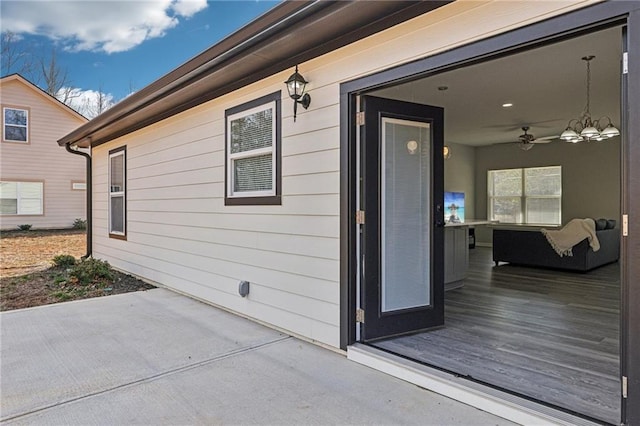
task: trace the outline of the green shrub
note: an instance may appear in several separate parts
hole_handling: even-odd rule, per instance
[[[18,228],[23,231],[29,231],[32,227],[32,225],[30,224],[21,224],[23,225],[19,225]]]
[[[87,228],[87,221],[80,218],[76,218],[73,223],[73,228],[76,229],[81,229],[83,230]]]
[[[74,265],[69,274],[71,278],[75,278],[78,282],[85,285],[103,279],[113,280],[113,276],[111,268],[108,262],[92,258],[88,258]]]
[[[64,254],[62,255],[58,255],[53,258],[53,261],[55,265],[59,267],[63,267],[67,268],[72,266],[76,264],[76,259],[71,255]]]

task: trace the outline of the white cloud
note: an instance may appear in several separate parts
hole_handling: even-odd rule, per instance
[[[4,31],[10,31],[17,34],[25,33],[45,36],[58,41],[67,49],[74,50],[103,51],[107,53],[126,51],[149,39],[163,36],[168,30],[177,26],[180,20],[188,18],[207,7],[206,0],[156,0],[134,1],[84,0],[52,0],[22,1],[2,0],[0,28]]]
[[[93,90],[83,90],[78,88],[64,87],[58,91],[56,98],[61,101],[87,118],[91,119],[115,105],[115,100],[113,95],[109,93],[103,93]]]
[[[192,16],[201,10],[207,7],[206,0],[176,0],[172,7],[177,14],[188,18]]]

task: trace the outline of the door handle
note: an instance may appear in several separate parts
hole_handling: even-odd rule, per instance
[[[438,227],[443,227],[445,226],[444,217],[444,213],[442,204],[437,204],[435,210],[436,210],[435,215],[436,219],[435,222],[435,226]]]

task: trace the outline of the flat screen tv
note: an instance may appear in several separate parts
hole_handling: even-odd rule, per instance
[[[444,192],[445,214],[445,223],[464,223],[465,214],[464,199],[465,197],[463,192]]]

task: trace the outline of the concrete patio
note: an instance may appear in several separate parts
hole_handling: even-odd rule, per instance
[[[164,289],[147,291],[1,313],[0,421],[4,424],[333,424],[501,425],[510,423],[497,417],[347,360],[343,355],[291,337],[237,316]]]

